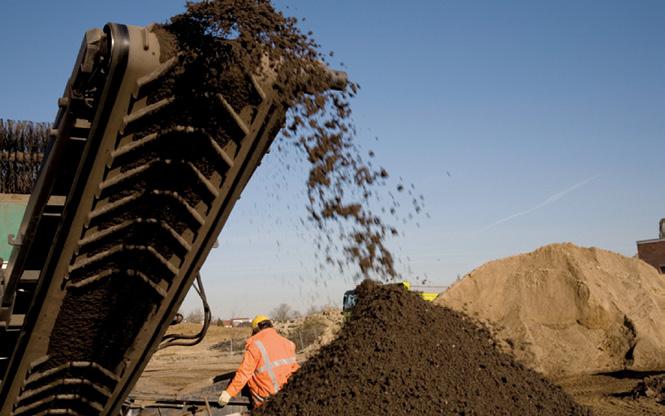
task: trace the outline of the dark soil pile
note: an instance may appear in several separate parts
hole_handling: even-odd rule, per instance
[[[645,397],[654,399],[656,402],[665,406],[665,375],[647,377],[634,388],[632,392],[634,397]]]
[[[267,0],[214,0],[197,3],[188,3],[186,12],[172,18],[169,23],[155,28],[163,50],[162,60],[177,56],[177,64],[171,72],[171,80],[152,96],[154,101],[174,94],[177,103],[169,123],[197,126],[216,139],[222,146],[228,138],[224,131],[228,124],[220,115],[217,94],[222,94],[233,108],[241,109],[255,98],[247,87],[249,76],[276,75],[275,85],[282,107],[290,110],[281,134],[304,151],[311,166],[307,187],[309,219],[320,232],[317,243],[323,254],[322,261],[343,269],[352,268],[356,275],[385,280],[396,276],[393,257],[384,244],[386,239],[398,233],[370,209],[370,200],[382,205],[381,211],[394,213],[397,205],[395,198],[382,198],[377,195],[376,185],[384,184],[388,174],[386,170],[363,160],[354,140],[355,133],[349,102],[358,89],[358,85],[348,81],[343,87],[324,65],[329,55],[321,53],[311,34],[300,32],[297,19],[284,16]],[[420,210],[421,199],[413,198],[414,209]]]
[[[254,414],[261,415],[448,415],[590,415],[590,411],[577,404],[560,388],[552,384],[537,373],[517,363],[507,354],[500,352],[488,331],[458,312],[428,303],[399,285],[380,286],[366,280],[357,289],[359,300],[351,318],[343,327],[337,339],[325,347],[295,374],[281,392]]]
[[[47,144],[49,128],[48,123],[38,123],[27,121],[0,120],[0,193],[15,194],[30,194],[36,181]]]

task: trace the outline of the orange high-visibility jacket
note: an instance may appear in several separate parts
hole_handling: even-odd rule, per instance
[[[291,374],[301,367],[296,362],[295,344],[287,339],[279,335],[274,328],[266,328],[247,340],[243,360],[233,379],[226,390],[232,397],[236,396],[247,383],[250,390],[255,404],[259,407],[269,396],[278,392],[287,381]]]

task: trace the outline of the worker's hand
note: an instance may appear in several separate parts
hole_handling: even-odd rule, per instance
[[[224,390],[219,397],[218,402],[219,405],[223,407],[227,405],[231,399],[233,397],[225,390]]]

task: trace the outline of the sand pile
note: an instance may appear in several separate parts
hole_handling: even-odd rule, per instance
[[[531,253],[491,262],[475,270],[439,297],[436,302],[467,313],[491,324],[519,359],[531,367],[550,375],[631,370],[653,370],[665,368],[665,279],[650,266],[639,260],[596,248],[582,248],[569,244],[557,244],[541,248]]]
[[[358,287],[359,302],[350,320],[344,324],[337,338],[304,364],[301,370],[293,376],[284,389],[256,414],[263,415],[374,415],[585,415],[589,414],[560,389],[498,350],[488,331],[460,313],[425,302],[416,295],[407,291],[400,285],[382,286],[366,281]]]
[[[307,358],[317,353],[320,348],[335,339],[342,325],[344,319],[341,310],[334,308],[326,308],[326,310],[303,317],[285,322],[275,322],[275,328],[284,336],[290,339],[296,344],[297,352]]]
[[[315,319],[319,319],[325,325],[321,334],[315,341],[300,352],[302,354],[307,358],[309,358],[317,353],[321,348],[334,340],[337,336],[343,323],[343,316],[341,311],[336,309],[329,309],[317,315]]]

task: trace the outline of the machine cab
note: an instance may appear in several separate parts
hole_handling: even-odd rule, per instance
[[[355,291],[356,290],[349,290],[344,293],[343,300],[343,313],[345,314],[349,314],[356,304],[358,300],[358,297]]]

